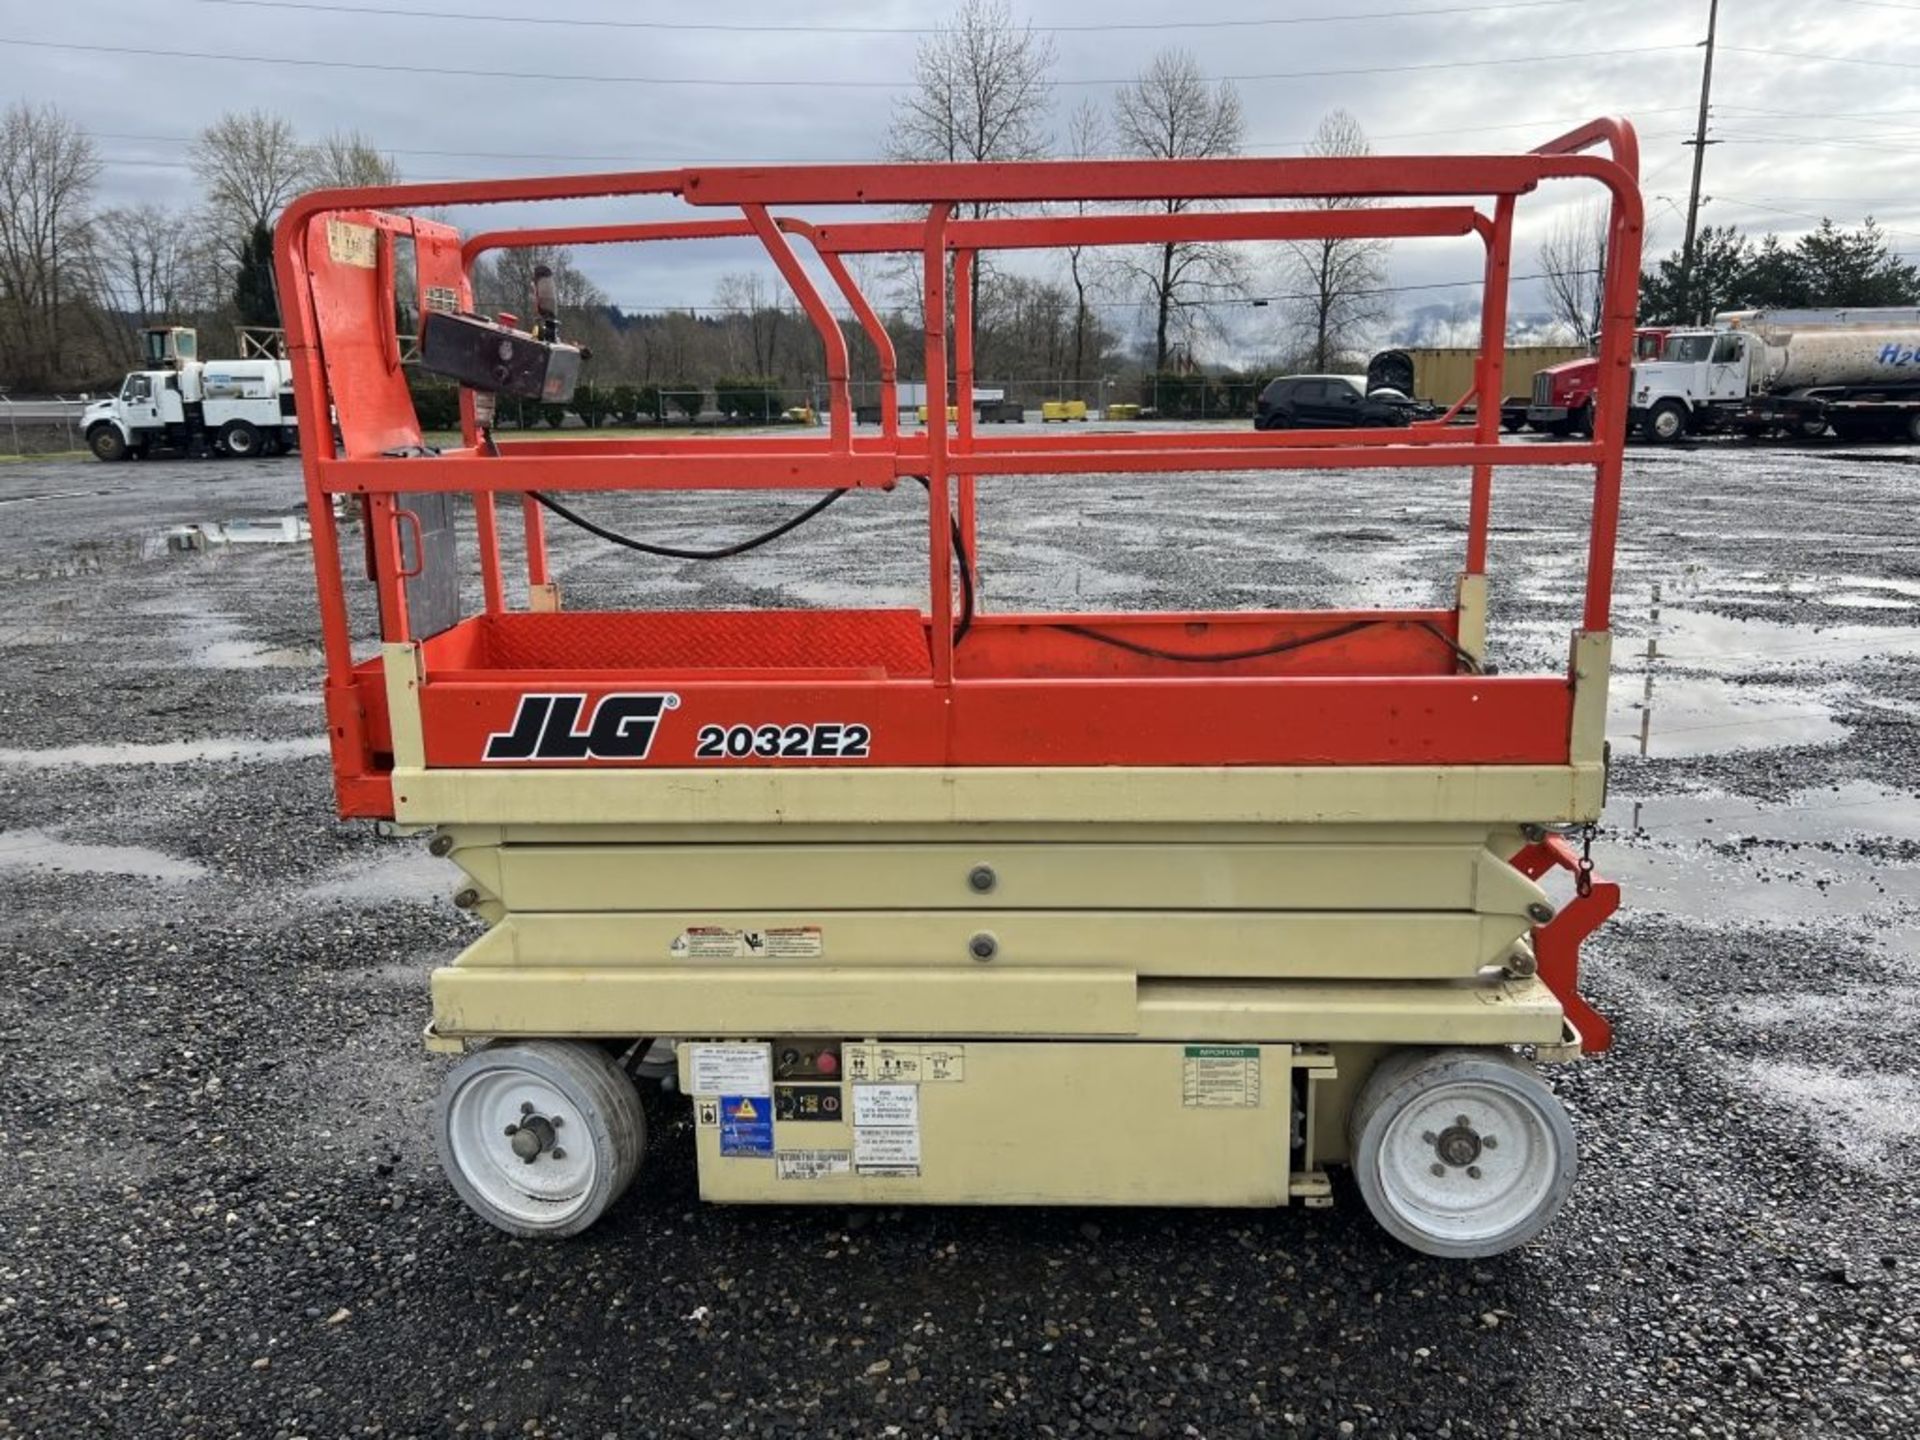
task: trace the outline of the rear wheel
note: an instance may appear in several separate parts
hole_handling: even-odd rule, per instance
[[[1554,1218],[1570,1190],[1576,1167],[1574,1135],[1564,1108],[1531,1068],[1505,1051],[1403,1050],[1378,1064],[1357,1098],[1349,1120],[1352,1166],[1368,1208],[1383,1229],[1415,1250],[1447,1258],[1479,1258],[1501,1253],[1531,1240]]]
[[[1686,433],[1688,417],[1686,408],[1680,401],[1669,399],[1660,402],[1649,411],[1642,422],[1642,436],[1650,442],[1664,444],[1678,440]]]
[[[128,458],[130,451],[126,440],[113,424],[104,423],[95,425],[87,434],[88,449],[101,461],[116,462]]]
[[[523,1237],[565,1237],[584,1231],[628,1188],[638,1168],[645,1142],[645,1117],[636,1088],[614,1057],[597,1045],[569,1041],[498,1042],[466,1057],[445,1078],[435,1110],[436,1138],[442,1163],[458,1195],[481,1219],[510,1234]]]
[[[1909,411],[1902,429],[1906,439],[1912,443],[1920,443],[1920,409]]]
[[[225,453],[240,458],[254,458],[259,456],[263,449],[263,437],[253,425],[243,420],[234,420],[227,423],[219,433],[220,444]]]
[[[1816,439],[1824,436],[1828,428],[1828,421],[1824,415],[1816,413],[1809,413],[1796,416],[1788,424],[1789,433],[1799,439]]]

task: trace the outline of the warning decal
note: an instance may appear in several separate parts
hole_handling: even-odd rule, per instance
[[[857,1082],[877,1082],[911,1084],[958,1082],[964,1079],[965,1047],[957,1044],[926,1043],[914,1045],[884,1044],[851,1044],[845,1047],[845,1061],[848,1078]]]
[[[773,1107],[769,1098],[764,1096],[722,1096],[719,1102],[720,1118],[720,1153],[724,1156],[771,1156],[773,1152]]]
[[[1182,1106],[1198,1108],[1257,1108],[1260,1103],[1260,1049],[1256,1046],[1191,1045],[1184,1048]]]
[[[771,1049],[766,1045],[693,1044],[689,1046],[690,1093],[696,1096],[741,1095],[770,1096],[772,1087]]]
[[[696,1124],[703,1128],[713,1128],[719,1125],[719,1099],[710,1097],[705,1097],[695,1100]]]
[[[820,926],[771,927],[762,929],[701,926],[684,929],[670,942],[669,955],[677,959],[818,959],[824,954],[823,933]]]
[[[854,1157],[856,1171],[864,1175],[918,1176],[920,1169],[919,1089],[912,1084],[853,1085]]]
[[[917,1127],[856,1127],[854,1158],[857,1171],[863,1175],[900,1176],[918,1176],[920,1172],[920,1133]]]

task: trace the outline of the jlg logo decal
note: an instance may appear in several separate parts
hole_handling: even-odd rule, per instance
[[[637,761],[647,759],[663,711],[679,707],[679,696],[671,693],[615,693],[600,698],[583,728],[579,723],[587,698],[584,694],[523,694],[512,727],[489,735],[483,758],[487,762],[566,761],[589,759]]]

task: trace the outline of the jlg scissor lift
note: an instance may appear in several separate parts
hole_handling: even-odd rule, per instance
[[[665,1078],[692,1099],[702,1195],[722,1201],[1266,1205],[1330,1203],[1327,1165],[1348,1163],[1379,1223],[1411,1246],[1450,1257],[1492,1254],[1532,1237],[1559,1208],[1575,1168],[1570,1123],[1529,1062],[1605,1048],[1608,1028],[1576,992],[1577,946],[1619,901],[1567,839],[1602,810],[1610,596],[1641,227],[1633,131],[1602,120],[1524,155],[701,169],[321,192],[293,203],[277,230],[277,267],[298,396],[327,664],[327,708],[341,813],[424,826],[468,878],[457,898],[491,928],[432,980],[431,1048],[459,1053],[437,1110],[442,1159],[463,1199],[515,1234],[572,1234],[596,1220],[635,1176],[645,1139],[638,1081]],[[1476,421],[1337,432],[974,430],[970,272],[978,251],[1065,246],[1476,235],[1486,249]],[[1248,486],[1327,468],[1470,476],[1469,522],[1456,603],[1443,610],[1005,615],[979,595],[974,490],[980,476],[1242,473]],[[531,332],[471,315],[473,261],[498,246],[653,242],[757,236],[818,330],[830,392],[826,433],[494,441],[496,395],[563,396],[581,359],[540,312]],[[788,490],[822,496],[924,484],[929,585],[926,609],[570,612],[548,570],[544,516],[592,520],[596,491]],[[1499,389],[1515,202],[1553,179],[1599,182],[1611,199],[1599,424],[1585,443],[1501,443]],[[1590,466],[1595,478],[1584,608],[1564,675],[1495,675],[1485,667],[1489,520],[1496,472],[1510,466]],[[894,406],[895,351],[844,257],[910,251],[923,275],[928,394],[962,396],[955,418],[909,433]],[[674,196],[699,218],[460,235],[411,208]],[[426,315],[425,362],[464,380],[462,444],[425,447],[394,336],[396,297]],[[794,244],[808,246],[880,354],[880,428],[854,428],[847,339]],[[382,645],[356,660],[333,497],[359,504]],[[483,610],[462,616],[455,533],[476,540]],[[525,530],[525,591],[502,570],[502,501]],[[859,207],[920,219],[820,220],[818,207]],[[1538,882],[1556,867],[1578,877],[1558,908]],[[833,516],[783,543],[832,545]],[[1013,218],[954,219],[976,201],[1009,208]]]

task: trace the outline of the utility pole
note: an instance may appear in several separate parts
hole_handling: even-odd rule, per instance
[[[1705,149],[1710,142],[1707,137],[1713,63],[1716,41],[1718,0],[1709,0],[1709,22],[1704,48],[1704,58],[1696,134],[1690,143],[1695,149],[1682,258],[1683,291],[1689,303],[1694,305],[1696,323],[1701,319],[1693,285],[1698,211],[1701,201],[1701,190]]]

